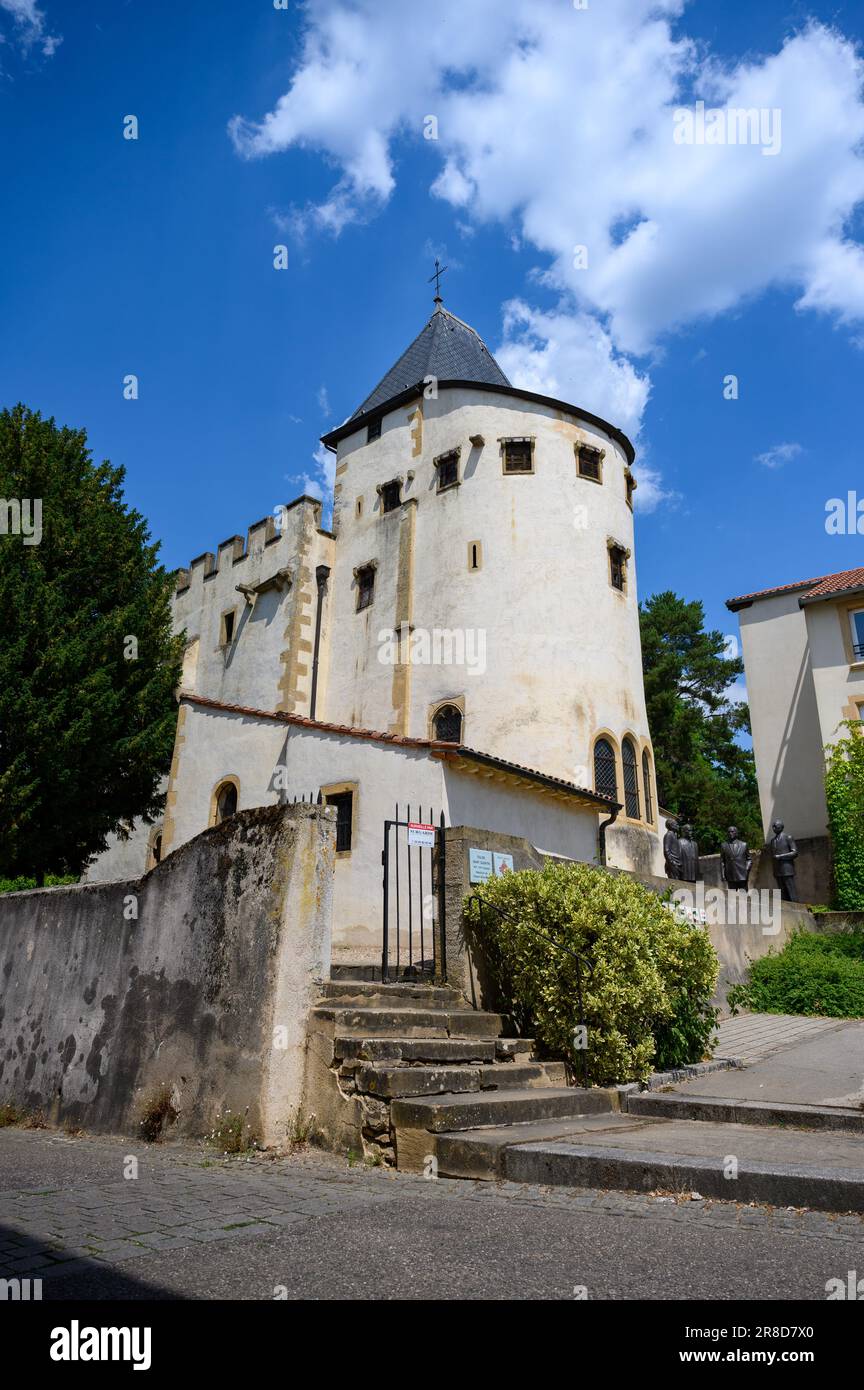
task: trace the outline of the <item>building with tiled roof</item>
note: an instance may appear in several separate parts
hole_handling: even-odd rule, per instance
[[[551,854],[662,873],[654,762],[645,708],[634,558],[632,444],[616,427],[575,405],[513,386],[478,333],[436,301],[435,313],[346,422],[322,438],[336,460],[332,527],[322,526],[322,502],[304,495],[192,561],[178,576],[173,622],[187,641],[174,756],[163,823],[113,846],[90,870],[91,879],[137,872],[136,855],[162,856],[235,811],[301,795],[330,801],[337,808],[336,946],[373,949],[381,929],[384,822],[402,819],[470,826],[522,837]]]
[[[827,812],[824,789],[824,749],[843,733],[845,721],[861,719],[864,708],[864,567],[857,567],[736,596],[727,600],[727,608],[738,613],[753,735],[753,745],[765,833],[775,819],[783,819],[793,835],[827,843]]]

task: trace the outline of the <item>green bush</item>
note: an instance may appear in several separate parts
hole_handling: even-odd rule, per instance
[[[651,1072],[701,1060],[707,1052],[717,1013],[710,1003],[718,972],[717,958],[706,932],[679,919],[657,895],[626,875],[616,875],[588,865],[547,863],[541,871],[524,871],[488,881],[477,890],[483,909],[466,899],[466,922],[482,943],[483,953],[508,1011],[521,1033],[534,1036],[549,1055],[572,1061],[575,1057],[573,1035],[580,1023],[587,1027],[587,1071],[589,1083],[600,1084],[644,1080]],[[582,957],[582,1017],[578,1005],[576,952]]]
[[[864,910],[864,735],[860,721],[843,721],[848,734],[826,750],[825,784],[829,826],[833,855],[836,906],[844,910]]]
[[[729,992],[729,1003],[734,1008],[747,1008],[756,1012],[813,1015],[832,1017],[864,1017],[864,931],[851,933],[823,934],[800,932],[791,938],[781,952],[770,954],[750,964],[747,981]]]
[[[8,892],[25,891],[37,888],[36,879],[24,876],[13,878],[6,878],[0,877],[0,894]],[[77,875],[60,876],[46,875],[44,887],[64,886],[79,882]]]

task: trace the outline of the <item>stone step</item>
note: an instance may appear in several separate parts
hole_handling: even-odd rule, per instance
[[[781,1207],[805,1207],[836,1212],[864,1212],[864,1136],[775,1127],[644,1118],[642,1127],[604,1129],[576,1136],[506,1146],[500,1159],[498,1176],[521,1183],[688,1194],[741,1203],[763,1203]]]
[[[332,981],[343,981],[381,982],[382,976],[380,957],[377,962],[359,963],[339,963],[331,964],[330,977]],[[388,982],[433,982],[434,964],[430,959],[415,966],[391,966],[388,972]]]
[[[598,1131],[635,1129],[640,1122],[615,1111],[588,1115],[443,1134],[436,1136],[435,1147],[439,1176],[479,1180],[497,1180],[505,1177],[505,1156],[508,1150],[519,1144],[540,1143],[553,1140],[573,1141]]]
[[[428,1038],[370,1037],[361,1034],[356,1036],[339,1035],[334,1039],[333,1050],[334,1058],[341,1058],[345,1061],[384,1062],[468,1064],[493,1063],[496,1058],[497,1040],[480,1038]]]
[[[465,999],[456,988],[420,984],[400,983],[388,984],[331,980],[324,983],[321,1003],[326,1004],[332,1002],[342,1007],[386,1007],[451,1008],[465,1005]]]
[[[536,1063],[532,1064],[502,1063],[485,1066],[428,1067],[424,1066],[390,1066],[378,1063],[356,1067],[354,1073],[357,1090],[385,1099],[463,1093],[496,1091],[503,1088],[520,1089],[551,1087],[560,1088],[566,1084],[566,1069],[563,1063]]]
[[[318,1004],[312,1011],[312,1017],[319,1020],[332,1020],[338,1033],[409,1037],[425,1036],[436,1037],[481,1037],[494,1039],[502,1032],[504,1020],[500,1015],[470,1010],[451,1010],[396,1008],[342,1008],[337,1004],[329,1003],[325,1005]]]
[[[470,1130],[483,1126],[512,1125],[613,1110],[618,1104],[618,1092],[597,1088],[583,1090],[579,1088],[539,1087],[504,1089],[470,1094],[394,1100],[391,1105],[391,1128],[395,1131],[397,1163],[400,1169],[421,1171],[429,1154],[435,1152],[435,1136],[445,1132]]]
[[[628,1096],[627,1109],[631,1115],[714,1123],[732,1123],[767,1126],[786,1125],[802,1129],[842,1131],[864,1133],[864,1110],[849,1107],[813,1105],[802,1103],[729,1099],[721,1097],[691,1095],[687,1093],[645,1093]]]

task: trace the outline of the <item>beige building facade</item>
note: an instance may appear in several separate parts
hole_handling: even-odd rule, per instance
[[[322,502],[306,495],[193,561],[178,577],[173,620],[187,642],[175,748],[163,822],[111,847],[88,871],[92,879],[111,877],[139,853],[153,862],[234,810],[320,793],[339,810],[342,846],[337,863],[334,942],[361,947],[375,936],[380,915],[382,823],[398,804],[458,823],[524,836],[546,852],[662,873],[653,751],[645,711],[634,554],[632,445],[614,426],[567,403],[512,387],[476,332],[438,303],[430,321],[352,417],[322,440],[336,456],[332,529],[322,526]]]
[[[738,613],[751,717],[754,753],[765,836],[774,820],[782,819],[796,838],[824,838],[828,831],[824,784],[825,748],[842,735],[844,721],[861,719],[864,712],[864,569],[859,568],[733,598],[726,602],[730,610]]]

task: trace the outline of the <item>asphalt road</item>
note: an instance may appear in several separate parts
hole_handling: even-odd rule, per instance
[[[222,1159],[203,1147],[173,1145],[145,1147],[117,1138],[71,1138],[55,1131],[0,1130],[0,1277],[42,1278],[44,1299],[457,1300],[570,1300],[582,1294],[594,1300],[826,1300],[825,1282],[864,1268],[864,1221],[861,1217],[775,1210],[658,1196],[432,1180],[354,1165],[314,1150],[284,1158]]]

